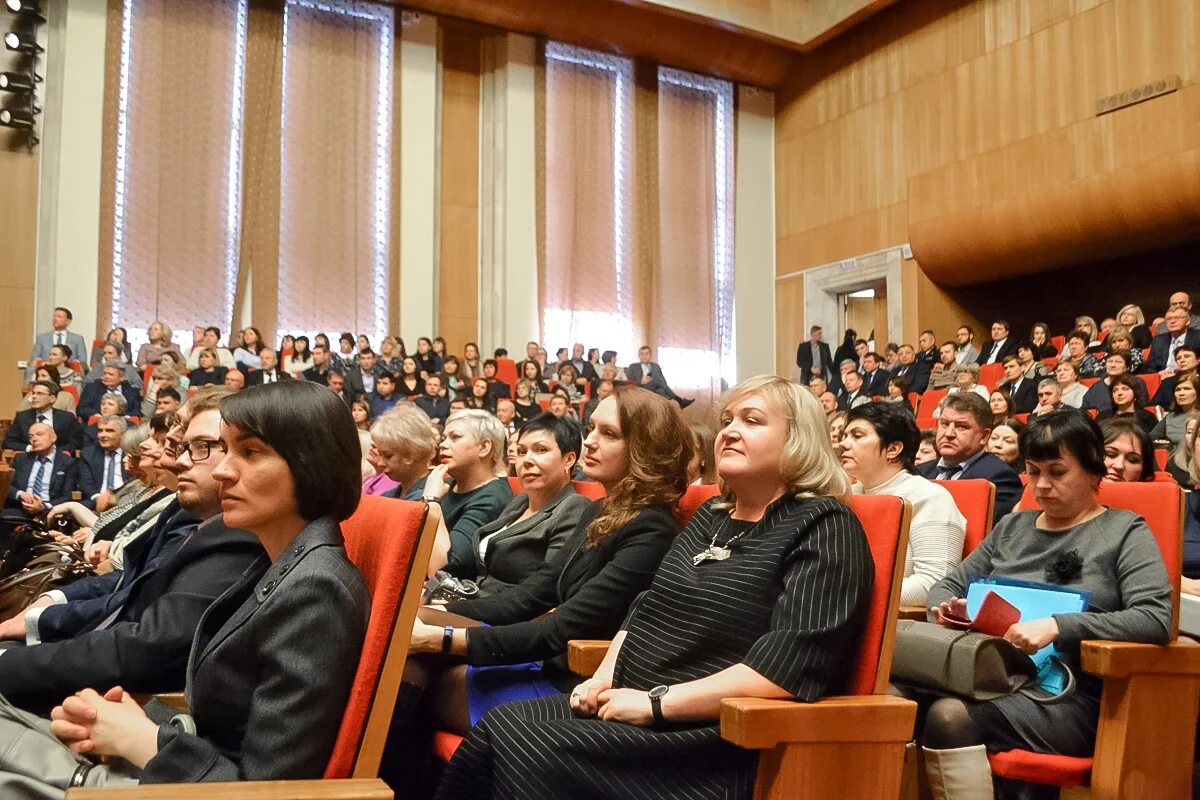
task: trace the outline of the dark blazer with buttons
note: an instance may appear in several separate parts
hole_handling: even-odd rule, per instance
[[[1144,373],[1160,372],[1166,369],[1169,358],[1170,347],[1174,337],[1168,333],[1164,332],[1157,335],[1153,338],[1150,347],[1150,353],[1141,370]],[[1184,345],[1200,351],[1200,330],[1190,329],[1185,334]]]
[[[1011,355],[1015,355],[1018,348],[1018,343],[1015,337],[1010,334],[1003,342],[994,360],[994,363],[1002,363],[1004,359]],[[984,344],[975,362],[981,366],[988,364],[994,350],[997,344],[993,339]]]
[[[879,367],[871,374],[863,373],[863,392],[869,396],[874,396],[887,397],[887,383],[891,375],[886,369]]]
[[[1018,475],[1005,463],[992,453],[984,453],[959,475],[959,479],[980,478],[990,481],[996,486],[995,509],[995,519],[998,520],[1012,511],[1024,488]],[[916,468],[916,472],[927,479],[936,479],[938,472],[938,459],[919,464]]]
[[[212,604],[199,623],[188,660],[186,697],[198,733],[190,735],[171,725],[160,726],[158,752],[143,769],[141,783],[164,783],[321,778],[334,746],[356,671],[368,623],[371,600],[360,572],[347,558],[339,525],[332,517],[311,521],[272,564],[263,554],[256,566]]]
[[[50,414],[50,421],[57,437],[57,447],[72,452],[79,450],[82,442],[82,429],[74,414],[60,409],[51,409],[44,413]],[[29,445],[29,429],[36,421],[36,412],[31,408],[15,414],[11,425],[5,437],[3,445],[4,449],[23,450]]]
[[[468,663],[475,665],[508,664],[547,659],[546,666],[559,676],[570,675],[566,663],[567,642],[573,639],[610,638],[617,632],[636,596],[648,587],[660,563],[680,530],[671,510],[664,504],[648,506],[622,527],[610,533],[594,548],[586,547],[587,527],[598,513],[603,501],[595,501],[582,515],[568,544],[521,584],[493,596],[449,603],[445,610],[487,623],[492,627],[470,628],[467,633]]]
[[[1015,413],[1030,413],[1038,405],[1037,388],[1040,379],[1023,378],[1020,387],[1014,392],[1011,382],[1005,382],[999,385],[998,389],[1005,392],[1012,398]]]
[[[82,497],[81,504],[90,509],[95,509],[95,501],[92,496],[104,491],[103,483],[105,471],[105,462],[107,454],[96,442],[83,448],[81,452],[79,462],[78,487]],[[116,451],[116,470],[123,483],[128,481],[130,477],[124,467],[124,454],[118,447]]]
[[[896,369],[892,371],[891,378],[902,378],[907,382],[909,392],[922,393],[928,388],[930,376],[930,367],[922,360],[915,360],[913,364],[907,365],[897,365]]]
[[[482,596],[492,595],[518,584],[531,575],[546,562],[552,560],[567,543],[591,501],[576,492],[569,482],[542,509],[525,520],[516,521],[529,507],[528,494],[517,494],[496,520],[478,528],[473,536],[472,553],[475,558],[478,587]],[[484,559],[479,558],[479,542],[491,534]]]
[[[292,376],[288,373],[276,367],[271,370],[256,370],[248,375],[246,379],[246,386],[253,386],[262,385],[268,372],[274,375],[274,381],[277,382],[293,380]]]
[[[227,528],[218,516],[196,530],[167,563],[132,587],[111,623],[100,628],[99,621],[72,639],[9,649],[0,658],[0,693],[18,706],[42,714],[71,694],[89,687],[101,692],[117,684],[132,692],[147,693],[177,691],[183,687],[189,650],[200,620],[214,601],[246,574],[254,577],[266,566],[258,561],[263,552],[257,538],[245,531]]]
[[[832,362],[833,358],[828,344],[823,341],[818,343],[818,349],[821,355],[821,366],[822,370],[819,375],[814,375],[811,371],[813,364],[812,340],[805,340],[798,345],[796,357],[796,363],[800,371],[800,382],[806,384],[813,377],[823,377],[827,379],[832,374],[833,366]]]
[[[55,455],[52,467],[54,472],[49,478],[50,506],[68,501],[77,484],[78,462],[65,452],[59,451]],[[13,478],[7,494],[5,507],[22,508],[17,494],[27,491],[37,457],[29,451],[17,454],[12,464]]]

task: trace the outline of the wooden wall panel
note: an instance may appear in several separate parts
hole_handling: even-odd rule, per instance
[[[461,353],[464,343],[478,339],[479,241],[479,127],[481,67],[480,34],[451,25],[443,28],[441,45],[442,71],[442,118],[439,247],[439,295],[438,334],[446,339],[450,353]]]
[[[945,293],[948,282],[978,282],[1175,245],[1200,234],[1200,0],[925,0],[890,7],[822,48],[804,55],[777,91],[776,142],[777,271],[781,275],[910,241],[922,268],[905,269],[906,298],[916,297],[916,313],[931,318],[905,322],[905,333],[936,321],[939,338],[949,334],[954,319],[987,318],[986,304],[978,293]],[[1181,76],[1181,91],[1096,118],[1096,99],[1170,74]]]
[[[33,314],[37,240],[38,177],[38,155],[27,151],[24,146],[24,137],[0,128],[0,185],[3,189],[3,211],[0,215],[0,332],[0,417],[11,418],[23,384],[23,373],[16,368],[16,361],[27,359],[33,342],[34,325]]]
[[[802,277],[796,277],[779,283],[776,287],[776,374],[790,378],[798,374],[798,369],[795,364],[795,356],[798,344],[808,338],[808,333],[804,326],[804,283]]]

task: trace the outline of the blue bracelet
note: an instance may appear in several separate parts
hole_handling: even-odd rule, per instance
[[[452,640],[454,629],[452,626],[447,625],[444,629],[444,633],[442,643],[442,653],[447,655],[451,653],[452,644]]]

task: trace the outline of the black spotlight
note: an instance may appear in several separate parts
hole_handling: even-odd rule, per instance
[[[5,4],[8,10],[14,13],[30,13],[40,15],[41,12],[39,0],[5,0]]]
[[[19,129],[32,129],[34,125],[34,116],[36,109],[18,106],[14,107],[0,108],[0,126]]]
[[[0,91],[22,94],[33,93],[37,76],[29,74],[17,72],[0,72]]]
[[[12,51],[27,53],[39,53],[43,52],[43,48],[37,43],[36,35],[32,33],[26,33],[10,32],[4,35],[5,46]]]

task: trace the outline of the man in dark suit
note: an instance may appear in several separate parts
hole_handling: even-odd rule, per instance
[[[323,345],[315,345],[312,349],[312,356],[313,366],[303,372],[303,378],[308,381],[328,385],[328,376],[333,372],[329,350]]]
[[[78,463],[71,455],[57,449],[57,437],[52,427],[44,423],[34,423],[29,430],[29,450],[17,455],[12,464],[13,476],[6,498],[5,507],[33,517],[53,506],[70,500],[72,492],[76,489]]]
[[[1012,511],[1024,488],[1017,474],[995,455],[984,451],[991,433],[993,416],[989,404],[974,392],[960,392],[947,397],[938,424],[934,445],[940,458],[917,465],[917,473],[929,479],[951,480],[977,478],[988,480],[996,485],[995,518],[999,519]]]
[[[1037,380],[1033,378],[1026,378],[1021,364],[1016,355],[1010,355],[1003,361],[1005,380],[998,388],[1008,394],[1012,398],[1014,413],[1030,413],[1038,403]]]
[[[106,364],[103,369],[100,381],[89,383],[85,386],[78,405],[77,414],[85,421],[95,414],[99,413],[99,405],[101,397],[105,394],[118,394],[124,397],[126,401],[126,408],[131,410],[126,413],[136,413],[136,409],[140,408],[141,400],[137,391],[124,381],[124,373],[122,369],[115,365]]]
[[[984,345],[976,361],[981,366],[996,363],[1003,363],[1003,359],[1010,355],[1016,355],[1017,343],[1011,336],[1008,322],[1004,320],[995,320],[991,327],[992,340]]]
[[[369,348],[359,352],[356,364],[347,368],[345,373],[346,379],[346,391],[352,400],[374,392],[376,379],[383,371],[377,362],[376,354]]]
[[[570,362],[576,369],[578,376],[588,381],[590,385],[594,385],[594,383],[599,377],[596,372],[594,366],[585,358],[585,349],[583,344],[577,342],[573,346]]]
[[[370,407],[372,418],[376,418],[395,407],[397,403],[402,401],[403,397],[396,391],[396,380],[392,373],[384,371],[376,379],[374,392],[367,394],[365,398]]]
[[[667,383],[659,365],[651,360],[652,352],[651,347],[643,345],[639,350],[639,361],[630,365],[626,371],[627,379],[634,385],[653,391],[669,400],[677,401],[681,409],[688,407],[694,399],[678,397]]]
[[[918,357],[912,345],[903,344],[899,347],[897,365],[892,373],[892,377],[904,379],[908,386],[908,390],[919,394],[924,392],[928,386],[930,370],[922,359]]]
[[[346,376],[337,372],[332,372],[328,374],[328,381],[327,386],[332,391],[349,406],[352,402],[352,398],[346,388]]]
[[[860,403],[870,402],[871,394],[866,390],[863,376],[853,369],[843,371],[842,378],[843,393],[838,398],[839,409],[847,410]]]
[[[921,332],[918,341],[918,351],[916,355],[917,361],[924,365],[925,371],[929,374],[932,370],[933,366],[939,362],[939,349],[934,332],[930,328]]]
[[[219,412],[213,407],[194,413],[185,423],[187,429],[174,428],[169,437],[184,444],[176,458],[165,457],[162,463],[180,476],[180,509],[170,520],[184,512],[200,523],[189,535],[171,539],[180,542],[177,549],[156,568],[143,567],[125,589],[98,599],[103,608],[90,614],[88,623],[71,639],[11,648],[0,654],[0,694],[21,708],[43,713],[69,695],[88,687],[102,692],[117,684],[133,692],[161,692],[182,689],[190,646],[201,616],[218,596],[252,570],[264,572],[269,563],[257,539],[248,532],[228,529],[221,521],[219,487],[211,472],[221,460]],[[26,618],[22,615],[4,622],[0,634],[12,638],[25,636]],[[43,598],[26,614],[40,612],[31,624],[39,630],[52,600]]]
[[[278,368],[278,357],[275,351],[269,348],[264,348],[259,354],[261,361],[261,368],[247,375],[246,386],[257,386],[276,382],[292,380],[292,376]]]
[[[863,390],[867,396],[887,397],[887,383],[890,376],[887,370],[883,368],[883,359],[878,353],[869,352],[862,358],[862,365]]]
[[[441,396],[442,386],[441,376],[437,374],[431,374],[424,383],[425,393],[414,401],[415,405],[419,408],[428,416],[440,424],[444,424],[450,412],[448,399]]]
[[[96,424],[96,442],[84,446],[81,452],[78,481],[83,505],[98,512],[106,511],[116,505],[116,493],[130,478],[124,467],[124,454],[121,448],[121,439],[127,428],[127,422],[120,416],[104,416]]]
[[[50,425],[53,429],[61,448],[73,452],[79,449],[82,439],[82,428],[73,414],[52,407],[61,389],[51,381],[38,381],[31,385],[28,396],[30,408],[16,414],[3,442],[4,449],[23,450],[30,444],[29,433],[31,426],[38,422]]]
[[[1181,306],[1175,306],[1167,312],[1165,319],[1166,331],[1155,336],[1151,343],[1150,354],[1142,369],[1143,373],[1158,372],[1164,379],[1172,376],[1178,369],[1176,354],[1181,347],[1188,347],[1194,350],[1200,350],[1200,331],[1188,327],[1190,319],[1188,311]]]
[[[810,329],[810,339],[806,342],[802,342],[798,347],[796,357],[796,363],[800,370],[800,382],[806,384],[812,377],[824,377],[828,379],[833,373],[833,358],[828,344],[823,341],[823,328],[818,325],[813,325]]]

